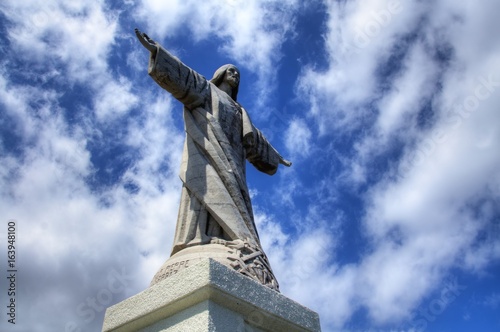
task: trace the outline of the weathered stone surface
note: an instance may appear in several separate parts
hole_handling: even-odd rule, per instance
[[[102,332],[126,332],[137,331],[144,332],[211,331],[226,332],[264,331],[271,332],[320,331],[319,318],[317,314],[267,287],[211,259],[203,259],[196,264],[184,269],[138,294],[107,309]]]
[[[266,256],[262,250],[255,223],[245,175],[246,160],[253,164],[257,169],[272,176],[277,170],[279,165],[291,166],[290,162],[284,159],[253,124],[247,112],[237,101],[237,97],[240,80],[240,71],[233,65],[225,65],[218,69],[210,81],[187,66],[142,32],[136,30],[137,37],[150,53],[148,72],[158,85],[170,93],[184,105],[184,116],[186,136],[180,173],[183,186],[172,255],[194,246],[203,246],[203,250],[209,252],[212,248],[208,244],[221,243],[229,247],[237,246],[244,243],[241,251],[247,260],[239,259],[239,265],[234,265],[234,255],[226,257],[225,265],[233,267],[273,289],[278,291],[278,285]],[[170,276],[164,269],[177,262],[167,262],[151,284]],[[248,258],[255,253],[253,259]]]

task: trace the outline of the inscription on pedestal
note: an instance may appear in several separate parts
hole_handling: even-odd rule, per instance
[[[177,273],[180,269],[183,269],[188,267],[189,260],[184,260],[182,261],[176,262],[166,266],[160,269],[155,276],[153,280],[153,284],[164,279],[172,275]]]

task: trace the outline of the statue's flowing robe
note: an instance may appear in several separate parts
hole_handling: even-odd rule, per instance
[[[246,158],[260,171],[273,175],[279,166],[280,156],[258,129],[254,127],[246,111],[228,95],[202,76],[184,64],[158,44],[157,50],[151,54],[148,71],[151,77],[163,88],[169,92],[184,105],[184,116],[186,136],[183,153],[180,175],[183,185],[172,255],[186,247],[210,243],[214,240],[242,240],[252,245],[260,247],[259,237],[255,225],[245,174]]]

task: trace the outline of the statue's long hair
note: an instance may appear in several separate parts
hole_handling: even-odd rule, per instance
[[[209,81],[211,82],[218,87],[223,81],[225,75],[228,68],[231,67],[237,68],[237,67],[231,64],[227,64],[220,67],[220,68],[216,70],[211,80]],[[231,98],[235,101],[237,101],[237,96],[239,88],[239,83],[237,87],[232,89],[232,93]],[[240,82],[241,80],[241,75],[240,77]]]

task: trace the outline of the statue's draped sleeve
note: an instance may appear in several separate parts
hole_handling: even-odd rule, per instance
[[[157,43],[157,50],[151,53],[148,69],[149,74],[161,87],[169,92],[184,105],[187,109],[193,109],[203,104],[210,94],[209,82],[201,75],[184,64],[177,58],[171,54]]]
[[[247,160],[260,171],[270,175],[275,174],[278,168],[281,157],[280,155],[268,141],[262,133],[261,131],[254,127],[246,111],[243,108],[243,144],[245,148]]]

